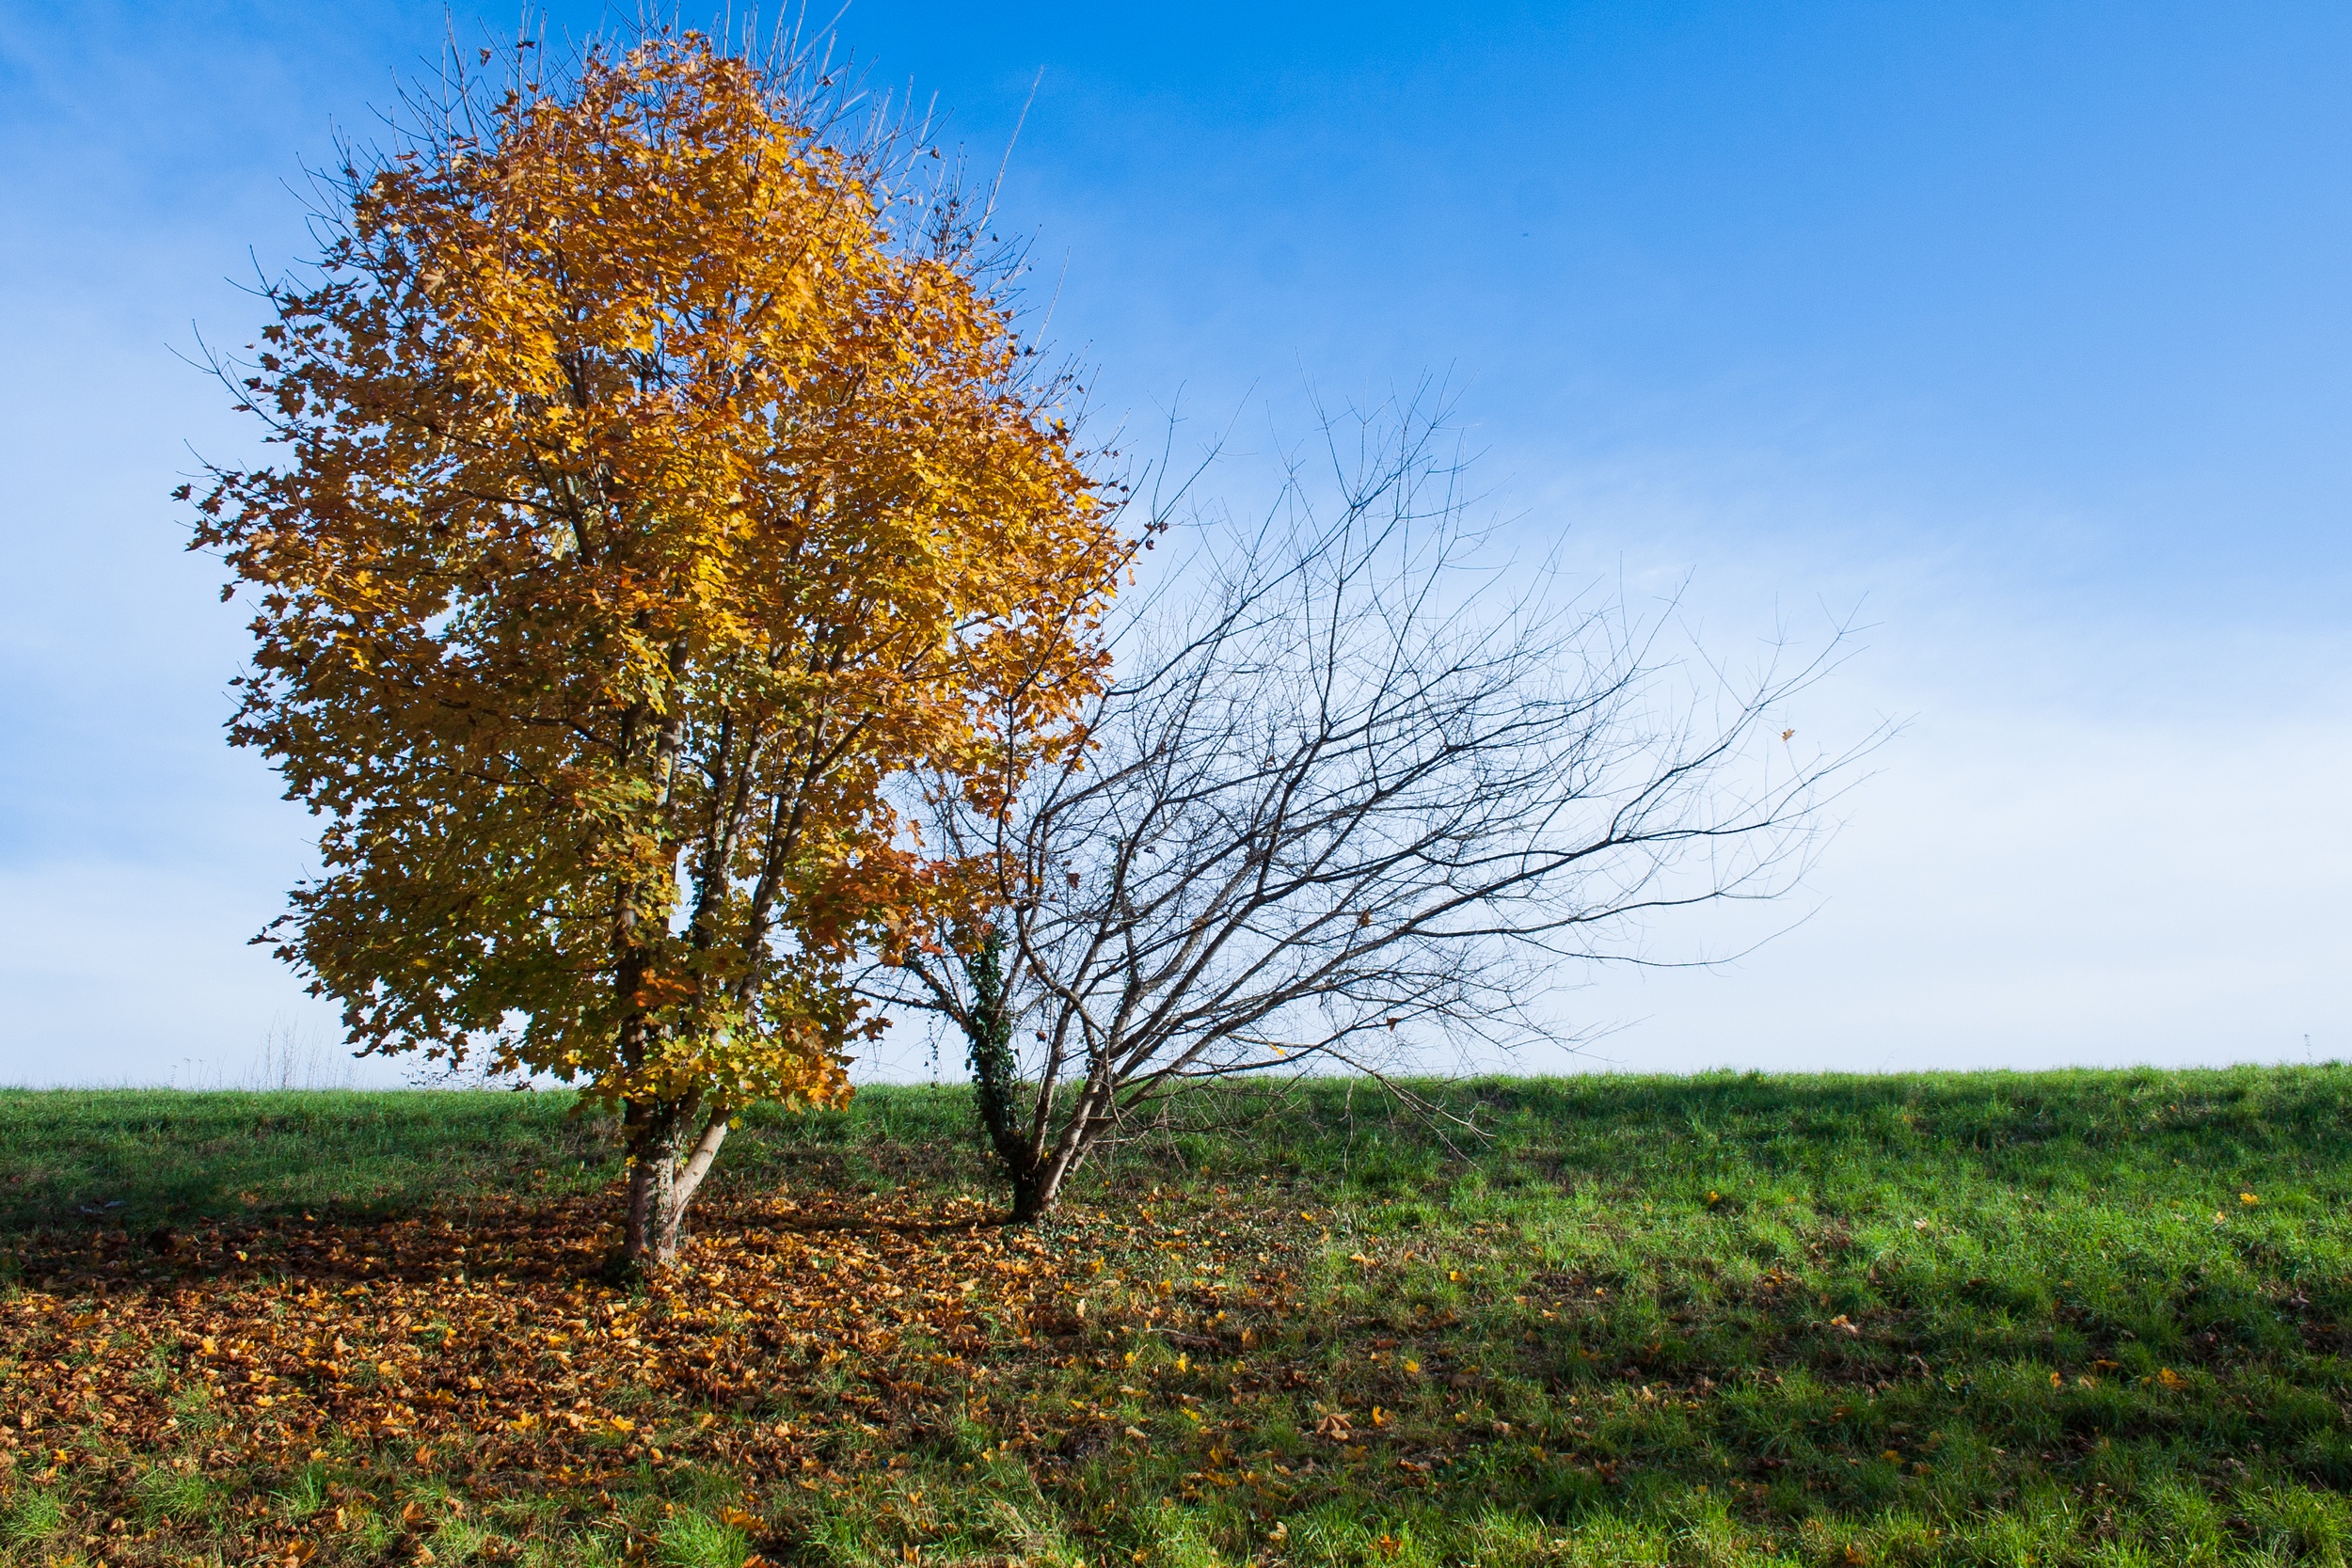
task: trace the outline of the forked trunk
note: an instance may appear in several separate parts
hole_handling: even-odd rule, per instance
[[[1050,1212],[1058,1195],[1058,1183],[1048,1171],[1032,1168],[1010,1173],[1014,1197],[1009,1221],[1017,1225],[1034,1223]]]
[[[1015,1224],[1028,1224],[1043,1218],[1053,1211],[1067,1179],[1079,1163],[1080,1151],[1074,1150],[1066,1155],[1057,1153],[1029,1160],[1024,1167],[1011,1172],[1014,1198],[1010,1221]]]
[[[1050,1212],[1057,1197],[1068,1169],[1066,1163],[1041,1154],[1026,1141],[1016,1137],[993,1141],[995,1152],[1012,1190],[1011,1222],[1019,1225],[1036,1221]]]
[[[1022,1079],[1011,1045],[1012,1017],[1003,962],[1003,937],[993,927],[984,931],[977,947],[962,959],[975,1002],[962,1019],[979,1122],[990,1146],[1012,1189],[1011,1224],[1031,1224],[1051,1212],[1069,1176],[1085,1159],[1096,1136],[1109,1124],[1104,1109],[1111,1102],[1106,1081],[1092,1081],[1075,1107],[1073,1120],[1058,1139],[1048,1139],[1050,1103],[1037,1099],[1047,1091]]]
[[[666,1267],[675,1262],[684,1230],[685,1215],[728,1131],[730,1109],[721,1106],[700,1126],[690,1148],[688,1138],[700,1112],[697,1100],[634,1102],[628,1109],[628,1124],[631,1130],[628,1200],[623,1249],[624,1262],[635,1269]]]

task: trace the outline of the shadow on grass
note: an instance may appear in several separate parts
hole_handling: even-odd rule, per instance
[[[2100,1072],[1486,1079],[1418,1087],[1477,1131],[1428,1121],[1361,1082],[1316,1079],[1285,1085],[1235,1085],[1185,1097],[1102,1161],[1074,1190],[1079,1201],[1141,1181],[1279,1176],[1344,1194],[1442,1188],[1464,1176],[1508,1184],[1624,1184],[1700,1167],[1714,1154],[1757,1177],[1834,1184],[1842,1172],[1912,1155],[1964,1164],[1990,1179],[2087,1187],[2177,1161],[2221,1176],[2331,1168],[2346,1133],[2352,1069],[2326,1068]],[[621,1169],[614,1124],[565,1093],[303,1091],[0,1091],[0,1231],[82,1225],[138,1228],[336,1208],[346,1214],[394,1215],[476,1196],[569,1196],[604,1189]],[[760,1108],[744,1117],[713,1178],[723,1189],[760,1190],[799,1182],[880,1192],[915,1185],[993,1191],[962,1089],[880,1085],[864,1089],[847,1110],[797,1117]]]
[[[446,1419],[433,1449],[520,1465],[511,1449],[544,1384],[610,1401],[611,1421],[563,1463],[602,1467],[514,1473],[469,1505],[491,1520],[500,1497],[546,1497],[580,1554],[633,1509],[648,1538],[707,1481],[741,1505],[728,1524],[777,1561],[2338,1562],[2352,1543],[2352,1143],[2342,1070],[1486,1081],[1426,1088],[1483,1131],[1454,1151],[1435,1129],[1360,1084],[1220,1091],[1172,1107],[1073,1194],[1064,1227],[1013,1232],[984,1223],[988,1196],[965,1096],[931,1088],[869,1091],[849,1109],[808,1117],[750,1117],[721,1164],[694,1282],[641,1296],[597,1286],[617,1212],[611,1132],[552,1096],[0,1096],[16,1236],[31,1275],[44,1258],[80,1271],[56,1282],[44,1421],[81,1399],[71,1356],[110,1353],[88,1332],[106,1312],[177,1311],[172,1288],[242,1304],[219,1335],[222,1355],[261,1356],[286,1387],[310,1387],[308,1336],[347,1336],[350,1371],[391,1365],[416,1386],[405,1420]],[[340,1416],[339,1462],[393,1498],[422,1483],[419,1442]],[[176,1326],[160,1365],[226,1371],[215,1392],[278,1412],[253,1362],[200,1362]],[[263,1497],[279,1481],[258,1472],[221,1481]],[[505,1315],[470,1323],[458,1306],[487,1301]],[[104,1514],[99,1480],[72,1518]]]
[[[335,1208],[348,1214],[395,1216],[453,1196],[569,1190],[608,1180],[614,1164],[608,1122],[572,1115],[573,1096],[424,1091],[0,1091],[0,1229],[88,1226],[143,1229]]]

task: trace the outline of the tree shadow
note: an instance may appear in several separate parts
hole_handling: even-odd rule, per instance
[[[279,1215],[398,1216],[443,1200],[603,1184],[614,1162],[610,1122],[573,1114],[574,1097],[431,1091],[292,1091],[264,1093],[140,1091],[0,1091],[0,1234],[45,1229],[128,1229],[141,1235],[163,1224],[185,1228]]]

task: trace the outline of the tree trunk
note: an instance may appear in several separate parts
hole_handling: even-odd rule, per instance
[[[1072,1128],[1050,1152],[1037,1154],[1014,1177],[1015,1200],[1011,1222],[1024,1225],[1040,1219],[1051,1212],[1069,1176],[1082,1164],[1093,1142],[1086,1126]]]
[[[1012,1023],[1003,969],[1001,934],[992,927],[984,932],[977,949],[962,960],[974,993],[974,1006],[963,1024],[980,1128],[1013,1188],[1012,1222],[1025,1224],[1041,1216],[1052,1204],[1059,1178],[1046,1181],[1047,1164],[1024,1130],[1018,1107],[1022,1085],[1010,1043]]]
[[[1053,1211],[1067,1177],[1078,1163],[1076,1158],[1053,1157],[1029,1162],[1025,1167],[1012,1172],[1014,1201],[1009,1222],[1018,1225],[1033,1223],[1043,1218]]]
[[[1056,1195],[1048,1191],[1041,1172],[1013,1172],[1012,1177],[1013,1201],[1009,1222],[1017,1225],[1030,1224],[1041,1218],[1051,1208]]]
[[[685,1141],[699,1111],[698,1097],[681,1101],[660,1101],[631,1104],[628,1120],[631,1126],[629,1188],[622,1260],[632,1269],[663,1268],[675,1262],[684,1227],[685,1215],[728,1132],[730,1109],[721,1105],[703,1125],[690,1148]]]

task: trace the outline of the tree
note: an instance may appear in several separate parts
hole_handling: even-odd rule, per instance
[[[923,847],[883,794],[887,780],[917,767],[1002,789],[1066,753],[1104,669],[1099,613],[1128,548],[1057,408],[1069,378],[1033,375],[1011,315],[1009,274],[932,149],[846,119],[839,90],[803,63],[732,55],[691,32],[585,50],[560,71],[517,45],[513,85],[496,95],[466,80],[419,113],[391,154],[347,157],[332,180],[318,274],[263,289],[271,318],[246,360],[215,362],[268,424],[278,462],[208,471],[194,546],[219,550],[256,614],[231,741],[262,749],[323,823],[322,867],[263,939],[341,1003],[355,1045],[548,1072],[622,1112],[631,1163],[625,1253],[639,1264],[672,1259],[685,1211],[738,1111],[756,1100],[821,1104],[846,1096],[845,1053],[880,1025],[844,977],[852,950],[944,919],[971,876]]]
[[[1436,420],[1409,409],[1397,420],[1326,430],[1337,504],[1325,510],[1296,469],[1272,521],[1193,567],[1200,596],[1129,619],[1119,677],[1089,705],[1089,752],[987,793],[1008,809],[973,810],[970,793],[939,786],[930,795],[942,842],[997,871],[987,916],[943,922],[930,943],[896,952],[866,981],[880,1003],[934,1013],[966,1038],[985,1133],[1013,1185],[1015,1219],[1040,1216],[1091,1151],[1186,1080],[1333,1065],[1377,1069],[1448,1037],[1510,1043],[1556,1031],[1544,1007],[1566,972],[1598,961],[1645,961],[1635,939],[1654,917],[1720,900],[1772,897],[1790,887],[1819,832],[1822,804],[1863,750],[1799,759],[1771,716],[1829,669],[1836,646],[1793,669],[1777,659],[1742,680],[1702,664],[1696,680],[1662,654],[1672,618],[1563,594],[1555,573],[1477,574],[1478,542],[1462,528],[1458,467],[1435,459]]]

